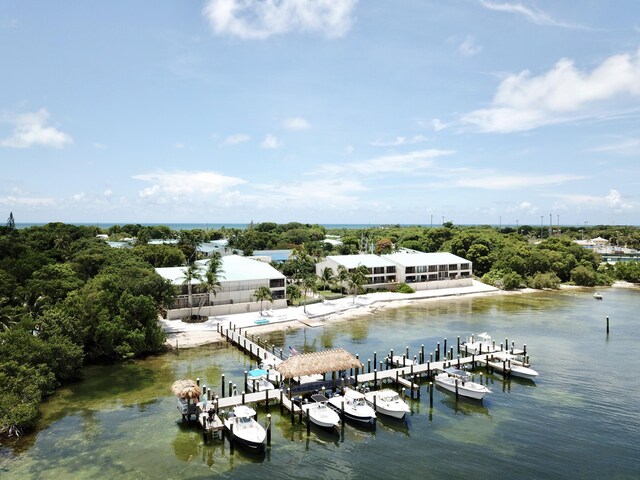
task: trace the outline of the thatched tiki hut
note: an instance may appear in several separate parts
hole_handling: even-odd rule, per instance
[[[339,348],[330,350],[296,355],[290,357],[278,365],[276,369],[284,378],[291,378],[347,370],[354,368],[363,368],[362,363],[347,351]]]
[[[200,388],[195,381],[188,379],[186,380],[179,380],[173,383],[172,388],[173,393],[177,396],[180,402],[178,408],[181,412],[184,418],[196,413],[195,412],[195,405],[199,400],[201,392]]]

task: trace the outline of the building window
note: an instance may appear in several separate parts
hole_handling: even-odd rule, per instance
[[[429,274],[429,276],[428,280],[431,281],[437,281],[438,279],[438,275],[436,274]]]
[[[449,267],[446,265],[439,265],[438,267],[438,271],[440,272],[444,272],[448,271],[447,267]]]
[[[455,271],[458,270],[458,265],[456,264],[450,264],[449,266],[449,270],[451,271]]]
[[[390,267],[386,267],[386,273],[396,273],[396,267],[394,266],[388,266]]]
[[[406,278],[406,282],[411,283],[415,282],[415,276],[407,276]]]
[[[405,273],[410,274],[415,273],[415,267],[407,267]]]
[[[286,281],[282,278],[278,279],[271,279],[269,284],[270,288],[284,287],[285,282]]]
[[[464,263],[460,265],[461,270],[469,270],[470,268],[470,264],[468,263]]]
[[[373,273],[376,274],[383,274],[384,272],[384,267],[376,267],[373,269]]]
[[[438,270],[438,269],[437,265],[431,265],[428,267],[428,271],[431,272],[437,272]]]
[[[285,290],[276,290],[272,291],[272,299],[275,300],[280,299],[284,299],[285,297]]]
[[[423,273],[427,271],[427,267],[425,266],[419,266],[417,267],[416,268],[416,273]]]

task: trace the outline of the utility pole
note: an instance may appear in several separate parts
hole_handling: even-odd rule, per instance
[[[549,214],[550,218],[549,233],[549,237],[551,237],[553,232],[552,227],[552,213]]]
[[[541,222],[540,233],[540,237],[542,240],[543,230],[543,221],[544,217],[545,216],[541,215]]]

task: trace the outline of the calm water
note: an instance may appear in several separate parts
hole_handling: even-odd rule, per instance
[[[415,478],[640,478],[640,377],[635,373],[640,349],[640,290],[603,289],[604,301],[593,300],[590,290],[483,298],[461,298],[384,311],[363,319],[269,335],[269,342],[308,351],[342,346],[366,361],[377,350],[379,358],[391,348],[400,353],[409,345],[412,356],[423,343],[427,351],[434,351],[437,341],[455,345],[456,337],[487,331],[498,341],[514,340],[519,347],[526,343],[534,368],[541,373],[537,383],[503,379],[495,374],[485,378],[493,392],[481,403],[454,400],[452,396],[436,388],[433,409],[429,408],[429,396],[424,385],[421,400],[411,402],[412,413],[406,424],[379,419],[377,431],[362,431],[347,425],[342,436],[313,431],[307,438],[305,427],[280,416],[277,408],[270,409],[274,419],[272,446],[262,458],[250,457],[237,448],[232,456],[227,443],[218,441],[205,445],[197,430],[180,424],[170,385],[175,379],[200,377],[219,391],[221,373],[240,384],[250,361],[231,346],[209,347],[139,361],[120,367],[96,367],[88,370],[85,382],[61,390],[44,405],[40,431],[0,451],[0,479],[50,478],[267,478]],[[605,335],[605,316],[611,317],[611,335]],[[259,421],[264,423],[265,411],[259,408]]]

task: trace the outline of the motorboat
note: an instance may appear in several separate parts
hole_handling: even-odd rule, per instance
[[[598,292],[595,292],[593,295],[594,298],[598,300],[602,300],[603,299],[602,295]]]
[[[448,391],[471,399],[482,400],[485,395],[492,392],[487,387],[478,383],[472,381],[471,375],[466,371],[454,368],[448,368],[435,377],[435,384]]]
[[[470,337],[460,345],[460,352],[469,355],[475,355],[494,352],[500,349],[496,348],[495,344],[492,340],[492,337],[488,333],[484,332]]]
[[[507,352],[501,352],[492,356],[492,359],[487,359],[489,367],[493,368],[494,371],[503,372],[505,368],[513,376],[533,380],[539,376],[538,372],[531,368],[529,363],[525,361],[524,357],[520,355],[514,355]]]
[[[374,424],[376,419],[376,412],[367,403],[364,394],[349,388],[345,388],[343,395],[332,396],[328,399],[328,403],[335,411],[342,412],[344,405],[344,414],[347,419],[363,424]]]
[[[256,414],[255,410],[245,405],[238,405],[233,408],[233,411],[228,413],[225,417],[223,422],[225,427],[229,432],[233,431],[234,441],[252,451],[259,451],[264,449],[266,442],[266,430],[253,418]]]
[[[263,369],[255,369],[248,372],[247,381],[247,390],[250,392],[263,392],[263,391],[275,389],[275,385],[268,380],[269,372]]]
[[[395,355],[391,356],[386,356],[386,363],[394,367],[408,367],[412,365],[417,366],[419,361],[407,357],[403,355]]]
[[[311,396],[312,403],[303,403],[301,406],[302,410],[307,414],[312,423],[320,427],[328,429],[332,429],[341,425],[340,417],[333,409],[329,408],[328,403],[329,399],[325,396],[321,394],[315,394]]]
[[[367,403],[371,406],[375,408],[376,412],[398,419],[402,419],[410,410],[409,405],[401,399],[397,392],[390,389],[382,389],[382,390],[366,392],[364,395]]]

